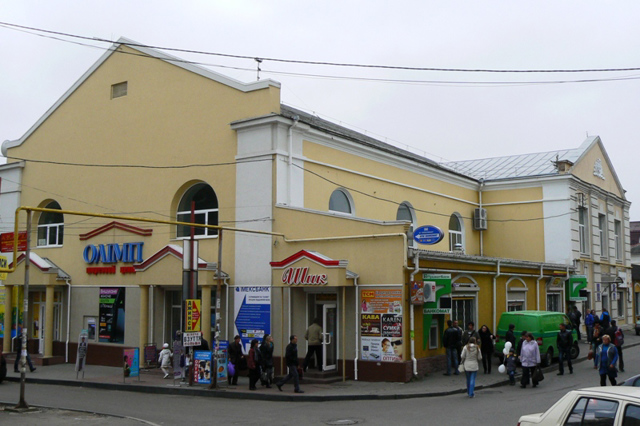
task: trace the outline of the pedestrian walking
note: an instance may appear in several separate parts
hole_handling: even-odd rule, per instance
[[[21,358],[21,352],[19,348],[16,355],[16,358],[14,364],[14,372],[16,373],[20,373],[19,366]],[[33,364],[27,348],[26,353],[26,364],[28,364],[31,372],[33,372],[37,369],[33,365]]]
[[[475,337],[470,337],[467,343],[463,348],[461,356],[462,362],[464,366],[467,385],[467,392],[469,397],[473,399],[476,378],[479,367],[479,361],[483,359],[482,354],[477,345],[477,341]]]
[[[505,358],[504,363],[507,373],[509,377],[510,385],[515,385],[515,375],[517,367],[517,358],[515,354],[515,351],[513,347],[511,347],[508,354]]]
[[[579,311],[577,306],[573,305],[570,311],[569,319],[571,320],[572,326],[576,331],[577,333],[577,340],[581,340],[581,333],[580,329],[582,313]]]
[[[445,348],[446,352],[447,366],[447,371],[444,375],[451,376],[453,368],[454,374],[459,375],[458,366],[458,356],[457,347],[460,340],[460,335],[457,327],[454,327],[452,321],[448,319],[447,323],[448,327],[445,331],[443,335],[443,344]]]
[[[606,334],[602,336],[602,343],[596,350],[594,370],[595,369],[599,370],[600,380],[600,386],[606,386],[606,378],[608,377],[612,387],[617,385],[616,376],[617,378],[617,370],[615,366],[618,360],[618,352],[615,346],[611,342],[610,336]]]
[[[592,343],[593,337],[594,326],[595,324],[594,312],[592,309],[591,311],[587,310],[587,313],[585,317],[585,323],[587,334],[587,341],[590,345]]]
[[[298,361],[297,336],[293,335],[290,338],[290,343],[286,346],[285,357],[288,373],[282,380],[276,383],[279,391],[282,391],[282,386],[290,380],[293,379],[294,383],[294,393],[304,393],[299,386]]]
[[[311,358],[315,355],[316,364],[319,371],[322,372],[322,351],[323,331],[318,318],[314,318],[313,323],[309,327],[305,333],[305,338],[308,342],[308,349],[303,364],[303,370],[307,371]]]
[[[541,362],[540,354],[538,345],[532,333],[527,333],[523,341],[519,358],[521,362],[523,372],[521,380],[521,388],[525,388],[529,383],[531,377],[533,387],[536,387],[538,383],[534,378],[535,369]]]
[[[568,368],[569,370],[569,374],[573,374],[573,369],[571,359],[571,349],[573,345],[573,337],[571,331],[567,330],[566,324],[562,323],[560,325],[560,330],[558,333],[556,341],[558,350],[559,360],[559,372],[557,375],[564,375],[564,359],[566,359]]]
[[[491,374],[491,362],[494,349],[494,344],[495,336],[491,332],[487,325],[482,325],[478,333],[480,337],[480,347],[482,355],[482,362],[483,366],[484,374]]]
[[[603,309],[603,311],[600,317],[600,324],[603,331],[606,331],[610,326],[610,321],[611,319],[609,313],[607,309]]]
[[[476,343],[480,341],[480,337],[478,333],[475,329],[475,325],[473,321],[470,321],[467,325],[467,329],[463,332],[462,337],[462,345],[466,345],[469,341],[472,336],[476,339]]]
[[[259,348],[261,357],[262,364],[261,379],[261,384],[267,388],[271,388],[271,384],[273,379],[273,354],[274,348],[273,339],[272,335],[266,334],[263,339],[263,341]]]
[[[618,352],[618,360],[619,368],[620,372],[624,372],[624,366],[622,346],[624,343],[624,334],[621,328],[618,327],[616,320],[611,320],[611,325],[609,329],[606,334],[610,336],[612,343],[615,345]]]
[[[234,365],[234,374],[228,376],[228,383],[231,385],[237,385],[239,372],[242,366],[242,361],[244,357],[242,350],[241,339],[239,335],[234,336],[234,342],[230,343],[228,349],[229,362]]]
[[[453,322],[453,327],[457,330],[458,334],[458,336],[456,342],[456,349],[458,360],[458,365],[459,365],[461,361],[462,343],[462,335],[463,331],[461,327],[459,327],[459,323],[456,319]]]
[[[259,346],[259,342],[257,339],[253,339],[250,344],[250,348],[247,360],[247,364],[249,371],[249,390],[257,390],[256,385],[258,380],[260,379],[261,365]]]
[[[512,346],[510,347],[515,348],[516,346],[516,339],[514,331],[515,329],[515,325],[513,324],[509,324],[508,329],[505,336],[505,340],[506,342],[510,342]]]
[[[169,368],[171,365],[171,359],[173,355],[169,347],[169,343],[164,343],[162,351],[159,353],[159,357],[158,361],[164,374],[164,379],[167,379],[169,376]]]

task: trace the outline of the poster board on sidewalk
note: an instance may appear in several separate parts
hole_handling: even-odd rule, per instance
[[[403,322],[402,289],[377,289],[373,290],[363,289],[360,293],[360,329],[361,359],[373,361],[398,362],[403,360]]]
[[[212,379],[212,351],[194,351],[194,357],[193,382],[199,384],[210,384]]]
[[[133,348],[129,349],[123,349],[123,359],[124,363],[123,366],[123,370],[124,378],[129,377],[139,377],[140,373],[139,368],[139,348]]]
[[[76,373],[83,372],[83,378],[84,376],[84,372],[86,360],[88,349],[88,330],[82,330],[80,334],[79,334],[77,351],[76,358],[76,364],[75,369]],[[76,377],[77,379],[78,373]]]

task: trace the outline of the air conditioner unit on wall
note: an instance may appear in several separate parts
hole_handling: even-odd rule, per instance
[[[473,219],[474,230],[487,230],[487,213],[486,209],[482,208],[476,208],[474,211],[474,221]]]

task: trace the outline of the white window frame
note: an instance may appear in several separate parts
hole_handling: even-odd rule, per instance
[[[562,300],[562,293],[560,292],[547,292],[547,298],[546,311],[553,312],[564,312]],[[557,309],[553,310],[550,309],[549,304],[549,300],[550,296],[557,299]]]
[[[439,339],[438,320],[437,318],[433,318],[431,322],[429,334],[429,349],[438,349],[439,345]]]
[[[328,211],[333,213],[351,216],[355,216],[355,205],[352,197],[348,190],[342,188],[338,188],[332,192],[330,196],[329,203],[329,207]],[[346,212],[335,210],[330,209],[331,201],[331,197],[337,192],[341,192],[346,197],[349,207],[350,212]]]
[[[614,232],[615,256],[616,260],[622,260],[622,237],[621,239],[622,226],[621,221],[617,220],[614,220]]]
[[[410,233],[412,236],[414,231],[417,227],[417,223],[416,218],[415,211],[413,207],[410,203],[405,201],[400,204],[396,213],[396,220],[407,220],[405,219],[398,219],[398,214],[400,210],[403,206],[409,211],[411,225],[410,229]],[[411,247],[417,247],[417,242],[412,237],[408,244]]]
[[[195,220],[196,223],[200,223],[209,224],[209,214],[218,214],[218,220],[214,222],[214,225],[220,225],[219,205],[220,206],[217,194],[213,188],[207,182],[198,182],[188,188],[183,192],[179,201],[178,202],[178,207],[180,206],[185,196],[189,193],[191,189],[198,185],[206,185],[210,187],[216,199],[216,203],[218,207],[214,208],[194,210],[194,216],[204,215],[204,221],[200,222]],[[198,234],[194,235],[194,239],[206,239],[210,238],[214,239],[218,237],[218,230],[213,228],[196,228],[196,232],[201,229],[205,234]],[[191,222],[191,210],[176,211],[176,220],[180,222]],[[181,225],[177,225],[175,231],[176,240],[182,240],[189,239],[191,235],[178,235]],[[181,221],[181,216],[187,216]]]
[[[46,224],[37,226],[38,230],[38,237],[41,229],[46,229],[45,234],[45,243],[41,245],[41,240],[39,237],[37,247],[41,248],[44,247],[61,247],[64,245],[60,241],[60,236],[62,232],[62,239],[64,242],[64,223],[56,223],[54,224]],[[49,243],[50,235],[53,228],[56,228],[56,236],[54,244]]]
[[[617,290],[617,317],[620,318],[625,318],[626,314],[626,303],[625,290]]]
[[[605,258],[609,258],[608,247],[608,243],[607,220],[605,214],[599,214],[598,217],[599,225],[600,247],[600,253],[601,257]]]
[[[587,231],[588,223],[588,209],[585,207],[578,207],[578,222],[579,244],[580,254],[589,254],[588,237]]]
[[[453,213],[450,217],[450,222],[453,217],[455,217],[461,230],[453,230],[450,225],[448,230],[449,236],[449,248],[450,252],[456,252],[455,247],[456,243],[460,243],[463,254],[465,251],[464,226],[461,216],[457,213]]]

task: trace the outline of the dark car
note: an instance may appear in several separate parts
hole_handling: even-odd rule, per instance
[[[5,378],[7,374],[7,367],[6,360],[3,355],[1,348],[0,351],[0,383],[2,383]]]
[[[640,319],[636,321],[635,327],[635,331],[636,335],[640,335]]]

